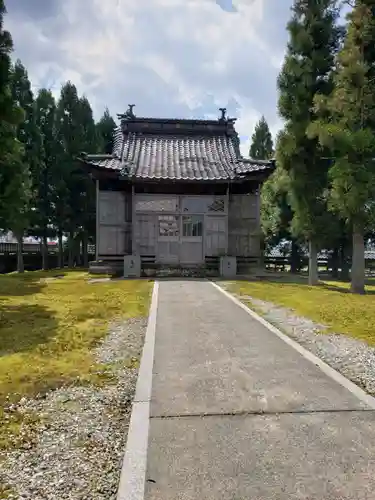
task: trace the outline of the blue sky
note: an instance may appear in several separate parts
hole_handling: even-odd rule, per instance
[[[79,93],[88,96],[97,119],[107,105],[113,115],[126,110],[128,103],[136,103],[135,113],[140,116],[216,118],[219,114],[218,107],[227,106],[229,116],[237,117],[237,129],[240,134],[243,154],[248,154],[249,139],[260,116],[264,114],[274,134],[282,126],[277,113],[276,79],[282,63],[287,39],[285,27],[290,15],[291,0],[6,0],[8,13],[4,26],[11,31],[15,48],[14,57],[20,58],[27,68],[35,89],[46,85],[58,95],[62,83],[69,79],[77,86]]]

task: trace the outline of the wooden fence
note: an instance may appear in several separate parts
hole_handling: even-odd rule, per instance
[[[18,243],[0,243],[0,273],[7,273],[15,271],[17,268],[17,253]],[[26,270],[38,270],[42,268],[42,258],[41,245],[38,243],[23,243],[23,249],[24,265]],[[58,267],[58,245],[48,245],[47,264],[49,268],[54,268]],[[95,258],[95,245],[88,245],[88,249],[89,259],[92,260]],[[68,254],[66,246],[64,249],[64,253],[63,257],[64,265],[68,265]],[[75,264],[80,265],[82,264],[81,260],[75,259]]]
[[[278,271],[282,271],[289,270],[291,262],[291,258],[287,256],[273,256],[267,255],[263,258],[264,266],[268,269]],[[324,268],[327,272],[332,270],[332,259],[327,257],[318,257],[318,268]],[[375,255],[369,255],[365,260],[365,266],[366,270],[372,273],[375,272]],[[308,257],[306,256],[301,258],[300,265],[301,269],[307,268],[308,264]],[[352,262],[348,261],[349,268]]]
[[[17,253],[18,245],[17,243],[0,243],[0,255],[9,255]],[[41,253],[41,245],[38,243],[23,243],[23,254],[27,255],[28,254],[37,254]],[[58,254],[58,244],[48,244],[48,253],[54,254]],[[95,254],[95,245],[88,245],[88,254]]]
[[[0,243],[0,273],[15,271],[16,267],[17,243]],[[41,246],[39,243],[24,243],[23,248],[24,260],[26,269],[40,269],[42,265]],[[290,256],[281,256],[265,255],[263,259],[264,266],[268,269],[276,271],[282,271],[289,270],[291,262]],[[48,244],[48,258],[49,268],[57,267],[58,251],[58,244]],[[366,268],[371,274],[375,272],[375,252],[366,252],[367,256],[365,260]],[[318,264],[319,268],[323,268],[327,271],[332,270],[332,262],[330,258],[326,257],[318,257]],[[91,261],[95,256],[95,245],[91,243],[88,247],[88,253]],[[306,268],[308,264],[308,259],[305,255],[301,260],[301,268]],[[67,261],[67,250],[64,246],[64,260]]]

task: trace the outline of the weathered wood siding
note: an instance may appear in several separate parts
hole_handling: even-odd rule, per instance
[[[135,193],[134,198],[133,227],[134,231],[133,246],[133,252],[138,253],[142,256],[155,256],[156,262],[167,264],[199,264],[204,262],[205,256],[223,255],[227,249],[227,197],[222,195],[184,195]]]
[[[98,234],[97,238],[98,242],[98,256],[120,256],[131,253],[131,217],[132,213],[131,202],[131,194],[117,191],[109,191],[99,190],[98,197]]]
[[[122,256],[133,252],[144,256],[153,255],[159,260],[175,260],[180,262],[197,261],[207,256],[228,254],[239,257],[259,258],[261,253],[260,244],[260,206],[258,194],[230,194],[228,207],[226,197],[208,196],[154,195],[135,194],[134,204],[132,208],[132,194],[128,192],[98,190],[98,256]],[[196,214],[201,215],[203,223],[203,237],[185,236],[182,231],[185,215]],[[160,223],[167,216],[174,216],[177,224],[177,234],[165,237],[160,232]],[[173,248],[164,248],[167,244]]]
[[[157,215],[146,213],[144,214],[135,214],[133,228],[134,234],[133,243],[133,253],[145,256],[153,256],[156,254],[157,228]]]
[[[227,216],[219,216],[216,215],[212,216],[206,216],[205,221],[205,256],[219,256],[224,255],[227,251],[227,247],[228,243],[227,238]]]
[[[229,201],[228,234],[228,254],[239,257],[260,257],[260,211],[259,194],[254,193],[250,194],[231,194]]]

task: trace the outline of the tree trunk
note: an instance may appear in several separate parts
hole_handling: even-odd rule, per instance
[[[361,226],[354,223],[352,239],[353,238],[352,266],[351,269],[351,292],[358,294],[365,294],[365,255],[364,232]]]
[[[61,231],[59,231],[58,236],[58,266],[60,269],[64,267],[64,256],[63,239],[63,235]]]
[[[340,279],[344,281],[349,281],[350,278],[349,275],[348,252],[348,249],[344,242],[340,248],[340,266],[341,268]]]
[[[73,268],[74,262],[74,235],[73,231],[70,231],[69,235],[68,248],[68,268]]]
[[[83,266],[86,270],[89,266],[88,247],[88,235],[86,230],[83,231],[82,240],[82,252],[83,262]]]
[[[333,250],[331,260],[332,258],[332,272],[331,274],[332,278],[337,279],[338,279],[339,275],[339,248],[337,247],[336,246]]]
[[[42,238],[41,250],[42,252],[42,268],[43,270],[47,270],[48,268],[48,246],[47,237],[45,233]]]
[[[310,240],[309,243],[309,272],[308,281],[309,285],[313,286],[317,285],[319,280],[318,275],[318,261],[317,257],[318,253],[317,246],[314,242]]]
[[[19,273],[23,273],[24,271],[23,247],[23,234],[21,233],[15,233],[15,235],[17,242],[17,272]]]
[[[292,239],[291,244],[291,262],[290,273],[295,274],[299,272],[300,264],[299,250],[299,246],[296,240]]]

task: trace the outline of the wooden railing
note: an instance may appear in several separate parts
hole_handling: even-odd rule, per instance
[[[16,243],[0,243],[0,255],[13,254],[17,254],[18,244]],[[23,243],[23,254],[37,254],[41,253],[41,245],[38,243]],[[58,253],[58,244],[48,244],[48,253],[54,254]],[[88,254],[95,254],[95,245],[88,245]]]
[[[279,256],[265,255],[262,260],[264,267],[271,270],[280,271],[285,271],[290,269],[291,261],[290,257],[286,256]],[[0,267],[1,269],[1,262],[4,262],[10,259],[14,260],[18,245],[17,243],[0,243]],[[25,257],[34,255],[33,259],[38,259],[41,254],[41,245],[38,243],[23,243],[23,253]],[[368,252],[365,261],[366,270],[372,274],[375,272],[375,257],[373,253]],[[332,259],[325,257],[318,257],[318,266],[321,268],[325,268],[328,272],[332,267]],[[58,244],[48,244],[48,254],[57,256],[58,252]],[[246,259],[239,257],[238,260],[238,265],[241,267],[243,263],[247,265],[251,264],[254,259]],[[91,257],[95,255],[95,244],[88,244],[88,253]],[[301,259],[300,267],[305,270],[308,265],[308,259],[306,256]],[[64,254],[68,248],[64,247]],[[216,264],[218,267],[218,262]]]
[[[291,264],[291,257],[275,256],[265,256],[263,260],[264,264],[266,268],[270,268],[276,270],[284,270],[288,268]],[[323,267],[327,269],[327,270],[332,268],[332,259],[325,257],[318,257],[318,267]],[[370,258],[365,258],[365,265],[366,269],[371,270],[375,270],[375,258],[371,256]],[[308,257],[303,257],[301,260],[301,268],[307,267],[308,263]]]

